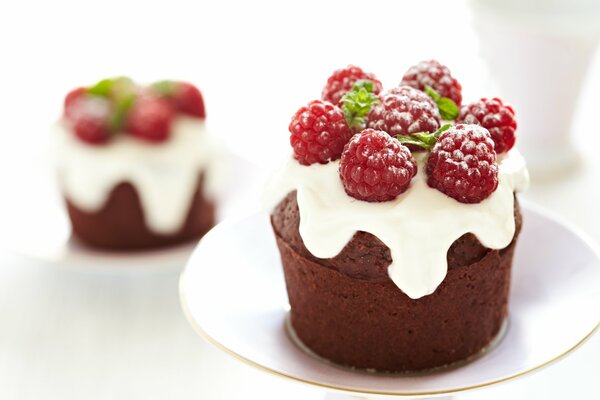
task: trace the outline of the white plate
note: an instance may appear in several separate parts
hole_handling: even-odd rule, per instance
[[[2,224],[0,231],[0,244],[8,250],[30,259],[47,264],[58,266],[111,271],[124,269],[137,270],[180,268],[184,265],[197,243],[195,241],[185,244],[160,249],[129,252],[116,252],[96,250],[84,245],[72,236],[70,224],[61,195],[58,190],[55,179],[45,160],[40,160],[21,170],[13,182],[8,182],[7,186],[11,188],[2,199],[3,203],[0,209],[0,220]],[[224,177],[235,175],[235,179],[226,179],[222,192],[217,201],[217,216],[218,222],[228,215],[234,215],[241,210],[256,209],[258,205],[247,201],[248,197],[253,198],[257,195],[248,195],[257,185],[256,167],[239,156],[224,154]]]
[[[582,236],[544,212],[526,204],[523,208],[524,223],[515,258],[508,329],[504,338],[494,349],[476,360],[462,367],[421,376],[383,376],[345,369],[320,361],[306,354],[293,343],[285,329],[288,301],[278,252],[267,215],[259,214],[235,222],[229,221],[220,224],[205,237],[194,252],[181,278],[180,287],[182,304],[191,323],[202,336],[224,351],[251,365],[280,376],[326,388],[350,393],[402,395],[426,395],[455,392],[489,385],[520,376],[545,366],[575,349],[597,329],[600,321],[600,255]]]

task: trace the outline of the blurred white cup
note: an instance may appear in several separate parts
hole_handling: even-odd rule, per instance
[[[600,32],[600,0],[468,0],[473,14],[474,25],[479,35],[481,51],[502,98],[515,107],[518,124],[518,146],[528,160],[528,164],[534,175],[551,174],[577,162],[577,154],[570,140],[570,132],[574,113],[587,69],[594,55]]]

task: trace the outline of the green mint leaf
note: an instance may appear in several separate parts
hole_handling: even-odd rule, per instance
[[[135,94],[132,93],[120,100],[117,104],[113,114],[109,122],[111,132],[116,132],[122,129],[128,112],[135,102],[136,98]]]
[[[137,90],[137,86],[130,78],[122,76],[112,79],[112,87],[110,93],[111,98],[118,103],[135,94]]]
[[[374,85],[372,81],[370,80],[362,79],[364,80],[358,80],[353,86],[352,90],[358,89],[362,89],[364,88],[367,92],[372,93],[373,93],[374,89]]]
[[[361,122],[361,118],[355,115],[355,112],[346,107],[342,107],[344,114],[345,119],[351,129],[359,126]]]
[[[430,148],[434,145],[436,141],[436,135],[428,132],[418,132],[420,133],[415,133],[411,135],[414,136],[420,140],[425,145]]]
[[[430,86],[426,85],[423,91],[435,102],[439,109],[440,114],[443,120],[453,120],[457,118],[459,113],[459,109],[455,102],[450,99],[442,96]]]
[[[342,108],[346,121],[351,129],[358,130],[365,128],[366,116],[369,112],[373,104],[379,101],[378,96],[373,93],[374,87],[373,82],[368,80],[359,80],[353,85],[352,89],[345,94],[342,99]]]
[[[432,145],[428,143],[428,140],[424,140],[418,136],[425,133],[419,133],[421,134],[401,135],[397,135],[396,138],[399,142],[405,145],[410,145],[417,146],[429,151],[431,149]]]
[[[436,91],[430,86],[429,85],[425,85],[424,91],[433,101],[437,103],[437,101],[441,98],[440,94]]]
[[[453,120],[457,118],[459,114],[459,109],[457,105],[452,100],[448,98],[443,97],[436,101],[436,103],[438,106],[440,114],[443,120]]]
[[[88,89],[88,93],[94,95],[98,96],[107,97],[110,95],[113,84],[113,79],[103,79]]]
[[[119,101],[135,92],[136,90],[136,85],[129,77],[117,77],[115,78],[103,79],[88,89],[88,93],[98,96],[110,98],[115,101]]]
[[[433,134],[435,136],[436,140],[441,134],[442,133],[452,127],[452,124],[446,124],[441,127]]]
[[[407,145],[409,144],[411,145],[418,146],[428,151],[432,149],[441,133],[449,129],[453,125],[449,124],[445,124],[436,131],[434,132],[418,132],[408,135],[399,135],[395,138],[400,141],[400,143]]]
[[[168,80],[164,80],[162,81],[158,81],[151,85],[152,89],[156,91],[158,93],[164,96],[168,97],[172,96],[175,92],[176,86],[176,82]]]

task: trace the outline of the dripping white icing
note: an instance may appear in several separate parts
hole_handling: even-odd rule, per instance
[[[302,167],[291,156],[267,186],[266,199],[271,209],[284,197],[293,190],[297,190],[297,200],[300,213],[300,234],[308,250],[318,258],[332,258],[338,254],[357,231],[369,232],[377,237],[390,248],[392,261],[387,271],[393,282],[413,300],[433,293],[445,277],[447,270],[446,254],[452,243],[465,233],[474,233],[484,246],[494,249],[505,248],[511,241],[515,233],[513,192],[525,190],[528,185],[529,179],[524,159],[516,149],[499,158],[499,184],[497,190],[485,200],[477,204],[463,204],[427,185],[423,154],[416,154],[419,169],[408,190],[393,201],[378,203],[371,203],[354,199],[346,194],[338,174],[339,161]]]
[[[217,147],[206,128],[203,120],[179,115],[172,123],[170,139],[161,143],[149,143],[126,134],[119,134],[106,145],[96,146],[87,144],[78,139],[62,121],[56,124],[54,131],[54,155],[58,176],[59,184],[64,195],[79,208],[91,212],[101,209],[114,187],[120,183],[129,182],[136,188],[144,213],[145,222],[149,229],[157,233],[168,234],[177,232],[184,223],[192,201],[200,172],[204,172],[203,191],[208,198],[214,199],[217,189],[217,180],[214,167],[218,157]]]

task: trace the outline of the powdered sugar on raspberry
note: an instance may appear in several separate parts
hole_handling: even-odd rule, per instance
[[[433,101],[424,93],[411,87],[404,86],[392,89],[380,95],[380,103],[375,104],[370,111],[367,118],[367,127],[378,130],[382,130],[393,136],[410,134],[420,132],[435,132],[440,126],[441,118],[437,107]]]
[[[306,106],[300,108],[293,117],[289,125],[290,137],[290,143],[294,151],[294,156],[302,165],[309,165],[315,163],[325,163],[339,158],[345,145],[351,137],[352,133],[344,117],[343,111],[337,106],[325,101],[316,100],[311,102]]]
[[[345,147],[340,162],[340,178],[347,193],[356,199],[373,202],[387,201],[392,200],[407,189],[411,180],[416,173],[417,166],[408,148],[392,138],[386,132],[367,129],[353,136]]]
[[[483,98],[479,100],[464,106],[461,109],[457,122],[469,124],[477,124],[486,128],[490,133],[491,137],[495,144],[495,149],[497,153],[503,153],[511,149],[515,143],[515,133],[517,126],[513,108],[505,104],[498,98],[489,99]]]
[[[402,85],[407,85],[420,90],[424,90],[425,86],[429,86],[438,92],[443,97],[451,98],[457,105],[460,105],[462,100],[462,88],[460,84],[451,74],[449,68],[434,60],[427,61],[423,61],[409,68],[405,74],[401,82]]]

